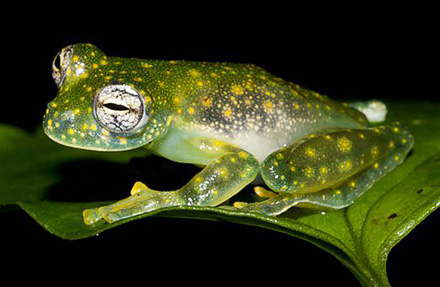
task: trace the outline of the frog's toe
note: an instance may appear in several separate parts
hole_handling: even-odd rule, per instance
[[[144,183],[137,181],[132,188],[130,193],[131,195],[135,195],[135,194],[148,191],[152,190],[150,189],[149,189]]]
[[[254,189],[255,195],[256,193],[259,197],[266,198],[273,198],[277,196],[277,194],[260,186],[255,186]]]
[[[103,218],[99,210],[99,208],[94,208],[96,209],[87,209],[83,211],[83,219],[85,224],[88,225],[92,225],[97,222],[101,220]]]
[[[249,203],[237,201],[238,202],[234,202],[233,204],[233,208],[234,207],[238,209],[242,209],[249,205]]]

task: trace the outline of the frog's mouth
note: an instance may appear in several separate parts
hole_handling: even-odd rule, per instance
[[[142,146],[144,143],[140,141],[137,137],[125,137],[116,135],[96,124],[92,114],[80,115],[70,110],[60,113],[52,109],[48,109],[43,120],[43,129],[46,135],[52,140],[62,145],[74,148],[96,151],[105,151],[109,152],[114,151],[119,151],[130,150]]]

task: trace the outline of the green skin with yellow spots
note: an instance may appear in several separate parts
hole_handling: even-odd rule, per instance
[[[53,67],[53,77],[59,89],[58,95],[48,106],[43,124],[45,132],[51,139],[61,144],[77,148],[101,151],[117,151],[145,147],[154,153],[174,161],[205,166],[202,170],[181,189],[165,192],[152,190],[139,181],[135,184],[129,197],[111,205],[83,211],[85,224],[93,224],[102,219],[110,223],[162,208],[174,206],[218,206],[249,184],[263,181],[270,190],[259,187],[254,188],[257,194],[268,199],[254,203],[235,202],[234,208],[276,216],[293,206],[322,210],[346,208],[383,176],[403,161],[414,144],[410,133],[398,123],[387,126],[370,127],[366,116],[355,108],[335,102],[324,96],[279,78],[254,65],[244,64],[148,60],[129,58],[108,57],[95,46],[88,44],[77,44],[64,48],[56,57]]]

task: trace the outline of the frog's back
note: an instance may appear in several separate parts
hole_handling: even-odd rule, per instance
[[[325,128],[356,128],[366,126],[367,120],[363,114],[346,106],[333,101],[324,96],[274,76],[265,70],[254,65],[244,64],[178,62],[180,76],[176,82],[172,100],[176,107],[176,122],[179,126],[179,131],[183,130],[187,138],[198,138],[202,137],[218,139],[235,145],[254,154],[261,161],[272,152],[295,141],[307,134]]]

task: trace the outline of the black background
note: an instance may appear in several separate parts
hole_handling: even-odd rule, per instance
[[[384,12],[383,8],[340,10],[338,14],[319,6],[309,10],[281,6],[254,11],[239,9],[236,5],[204,7],[207,10],[181,10],[170,4],[164,8],[129,6],[116,6],[106,10],[91,10],[73,6],[40,12],[39,7],[26,7],[26,13],[14,11],[14,20],[3,22],[2,49],[2,88],[0,122],[10,123],[31,131],[40,124],[46,103],[56,96],[56,88],[51,77],[51,62],[58,51],[66,45],[81,42],[88,42],[100,47],[107,55],[157,59],[243,62],[254,63],[281,77],[334,98],[351,99],[389,99],[439,101],[440,89],[438,85],[439,65],[438,23],[429,14],[429,9],[392,7]],[[226,223],[179,219],[150,218],[123,225],[93,238],[77,241],[66,241],[49,234],[23,212],[18,210],[0,214],[0,246],[12,253],[1,260],[9,262],[10,269],[25,270],[40,270],[43,278],[49,278],[55,273],[63,275],[73,281],[85,274],[94,274],[96,278],[122,278],[128,282],[134,276],[145,284],[152,284],[152,279],[164,282],[209,282],[225,284],[240,283],[256,284],[268,280],[273,283],[306,281],[312,286],[320,285],[357,286],[356,278],[332,256],[310,244],[289,236],[260,228]],[[437,278],[435,263],[431,263],[426,259],[439,257],[437,230],[440,222],[439,211],[431,215],[393,249],[389,257],[388,272],[393,286],[406,286],[410,280],[417,280],[420,287]],[[121,191],[121,198],[129,191]]]

